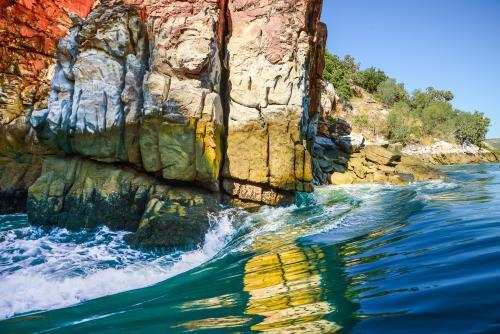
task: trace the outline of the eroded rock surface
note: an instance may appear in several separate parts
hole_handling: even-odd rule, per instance
[[[2,2],[2,16],[11,25],[1,37],[14,60],[1,63],[1,139],[11,151],[39,155],[36,172],[41,175],[29,191],[28,211],[33,224],[92,227],[103,223],[115,229],[138,230],[130,240],[138,245],[176,247],[182,244],[193,246],[199,239],[188,240],[190,235],[198,236],[207,229],[206,200],[192,199],[187,212],[184,203],[174,211],[173,197],[185,198],[184,188],[178,185],[200,186],[208,190],[225,192],[240,203],[247,201],[274,205],[292,199],[296,191],[312,191],[312,152],[320,109],[320,97],[317,91],[323,68],[326,27],[320,23],[321,1],[195,0],[186,1],[164,0],[86,1],[18,1]],[[184,217],[197,217],[198,213],[206,218],[193,220],[205,222],[192,227]],[[37,177],[28,177],[29,182],[16,182],[26,189]],[[162,181],[170,185],[168,190],[155,190]],[[46,154],[55,155],[48,158],[42,170],[41,163]],[[41,21],[30,27],[36,16]],[[214,194],[212,199],[217,203],[219,195]],[[164,239],[165,233],[174,237]]]
[[[29,126],[29,117],[34,109],[46,108],[48,95],[56,61],[55,54],[59,39],[65,36],[77,17],[84,17],[89,13],[94,2],[93,0],[66,0],[56,1],[52,0],[36,1],[7,0],[0,2],[0,181],[0,212],[17,212],[26,210],[26,200],[27,188],[39,176],[43,154],[54,153],[40,145],[35,133]]]
[[[208,226],[207,212],[217,210],[218,198],[206,192],[192,188],[171,187],[155,178],[137,172],[129,168],[117,168],[112,165],[95,162],[88,159],[74,158],[49,157],[45,159],[40,178],[29,188],[28,203],[29,222],[36,225],[54,225],[71,229],[86,228],[94,228],[100,225],[106,225],[113,229],[137,232],[127,237],[134,245],[148,247],[162,247],[182,249],[192,248],[201,243]]]
[[[319,110],[319,98],[316,87],[323,70],[323,54],[326,37],[326,27],[319,22],[322,1],[291,1],[279,0],[271,3],[255,0],[245,1],[229,0],[228,5],[228,15],[230,24],[226,56],[228,71],[229,108],[227,142],[227,151],[223,174],[225,178],[224,186],[226,191],[241,199],[262,201],[271,205],[282,200],[284,191],[311,191],[313,178],[310,152],[317,127],[316,123]]]
[[[195,182],[212,190],[219,190],[219,177],[222,159],[223,112],[219,93],[221,74],[219,24],[219,2],[205,2],[185,3],[180,11],[181,2],[164,1],[149,5],[139,4],[143,7],[114,2],[97,6],[81,24],[73,27],[69,35],[59,43],[57,55],[58,60],[47,110],[37,110],[32,117],[32,122],[47,146],[103,162],[131,164],[147,172],[156,173],[165,180]]]

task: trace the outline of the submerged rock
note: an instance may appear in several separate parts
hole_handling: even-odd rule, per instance
[[[201,241],[208,228],[208,212],[217,210],[218,196],[196,189],[168,186],[154,178],[137,172],[129,168],[94,162],[86,159],[49,157],[44,162],[40,178],[28,190],[28,214],[31,224],[66,227],[70,229],[89,228],[105,225],[115,230],[125,230],[137,233],[128,238],[135,246],[177,248],[182,249],[195,247]]]

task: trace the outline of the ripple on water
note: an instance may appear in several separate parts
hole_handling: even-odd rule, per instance
[[[490,332],[500,329],[498,304],[500,271],[497,264],[500,260],[500,171],[497,165],[446,168],[447,180],[413,184],[409,186],[361,185],[319,188],[314,195],[303,195],[295,206],[283,208],[263,208],[254,214],[232,209],[217,219],[221,232],[207,237],[201,253],[213,254],[214,260],[176,277],[147,288],[88,301],[73,308],[42,313],[34,318],[21,317],[0,322],[0,330],[15,332],[54,329],[59,332],[106,333],[121,333],[133,330],[140,333],[189,332],[232,333],[236,332],[293,333],[328,333],[338,331],[364,333],[399,332],[403,333]],[[108,267],[122,271],[142,263],[150,270],[165,255],[142,254],[121,266],[112,255]],[[190,269],[201,254],[193,252],[178,255],[187,257],[177,262]],[[53,253],[62,245],[46,243]],[[48,236],[44,232],[33,240]],[[107,270],[104,264],[96,273]],[[121,278],[129,281],[129,273]],[[17,254],[22,264],[22,254]]]
[[[64,229],[55,228],[47,232],[40,228],[28,226],[26,215],[2,216],[2,226],[7,225],[11,229],[0,231],[0,296],[0,319],[27,312],[65,307],[88,300],[128,290],[140,288],[154,284],[198,266],[214,257],[230,240],[235,231],[232,224],[232,210],[225,210],[220,215],[212,217],[212,227],[205,237],[205,241],[198,249],[188,252],[179,252],[165,255],[143,252],[130,248],[123,240],[125,232],[114,232],[105,227],[94,230],[75,233]]]

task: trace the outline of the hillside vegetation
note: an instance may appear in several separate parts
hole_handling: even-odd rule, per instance
[[[340,98],[356,103],[359,98],[359,91],[365,92],[379,103],[387,108],[388,113],[382,113],[376,120],[363,112],[352,117],[353,126],[363,129],[368,129],[376,135],[382,135],[391,142],[414,143],[423,143],[433,138],[462,144],[466,142],[481,146],[487,133],[491,120],[479,111],[467,112],[454,108],[452,101],[455,95],[450,91],[437,89],[430,87],[424,90],[416,90],[410,93],[406,89],[403,83],[387,76],[384,71],[373,67],[361,70],[359,65],[352,56],[347,55],[342,59],[338,56],[327,52],[325,56],[325,68],[323,78],[333,84]]]
[[[489,145],[499,150],[500,150],[500,138],[496,138],[494,139],[488,139],[487,138],[486,143]]]

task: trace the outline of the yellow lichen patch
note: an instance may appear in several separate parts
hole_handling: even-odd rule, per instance
[[[174,203],[169,206],[169,210],[168,211],[169,213],[178,215],[180,217],[185,217],[187,216],[186,209],[185,207],[178,203]]]

